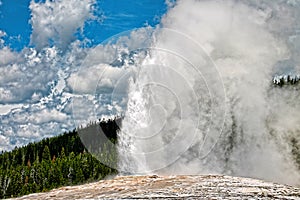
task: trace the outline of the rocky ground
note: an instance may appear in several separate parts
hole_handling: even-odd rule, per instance
[[[300,199],[300,188],[285,185],[270,183],[258,180],[247,178],[234,177],[218,175],[181,176],[159,176],[153,175],[151,176],[118,176],[111,180],[104,180],[97,182],[83,185],[63,187],[46,193],[37,193],[17,198],[18,200],[43,199],[41,200],[52,199],[116,199]]]

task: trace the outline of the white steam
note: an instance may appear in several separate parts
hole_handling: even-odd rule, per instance
[[[298,17],[295,10],[299,8],[298,1],[209,1],[186,0],[177,2],[163,18],[160,26],[154,31],[152,44],[148,49],[148,55],[142,64],[137,67],[136,75],[130,83],[126,116],[124,120],[119,144],[120,160],[119,166],[121,171],[132,173],[193,174],[206,173],[222,173],[241,176],[247,176],[285,183],[300,184],[299,172],[291,155],[291,150],[288,145],[290,135],[297,136],[300,116],[292,106],[299,107],[296,103],[300,97],[294,92],[292,102],[287,102],[282,90],[272,88],[270,84],[273,76],[284,62],[293,64],[295,70],[299,64],[294,53],[300,51],[296,44],[289,43],[289,37],[297,33],[295,29]],[[284,91],[286,96],[294,91]],[[288,14],[281,13],[284,9]]]

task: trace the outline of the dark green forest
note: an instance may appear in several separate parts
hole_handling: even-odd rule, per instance
[[[104,178],[105,176],[117,174],[117,170],[111,168],[103,164],[90,153],[88,151],[83,144],[79,135],[82,131],[91,130],[91,127],[99,127],[110,141],[115,143],[117,138],[117,132],[119,129],[116,119],[91,123],[87,127],[71,131],[55,137],[47,138],[35,143],[30,143],[23,147],[16,148],[9,152],[3,152],[0,155],[0,199],[19,196],[39,192],[47,191],[61,186],[81,184],[96,181]],[[112,162],[116,162],[117,154],[116,152],[108,152],[104,156]]]

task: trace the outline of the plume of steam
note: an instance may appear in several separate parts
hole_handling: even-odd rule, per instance
[[[207,173],[221,173],[259,178],[283,183],[300,184],[299,172],[291,154],[290,137],[299,138],[299,101],[299,94],[291,89],[281,90],[272,86],[272,76],[280,71],[296,70],[300,60],[295,56],[300,49],[297,44],[292,44],[289,40],[299,41],[299,32],[294,27],[299,27],[298,18],[299,1],[253,1],[226,1],[218,0],[206,1],[187,0],[175,2],[154,32],[151,46],[147,47],[148,54],[143,63],[137,66],[135,79],[131,79],[128,96],[128,103],[119,145],[120,160],[119,167],[120,171],[134,173],[190,174]]]

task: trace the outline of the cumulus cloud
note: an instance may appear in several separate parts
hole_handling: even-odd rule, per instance
[[[0,73],[6,75],[0,77],[0,108],[1,128],[0,135],[5,137],[8,144],[2,148],[7,150],[11,149],[16,145],[22,145],[41,138],[58,134],[76,127],[101,118],[103,115],[108,116],[115,114],[121,113],[126,105],[126,97],[124,97],[127,87],[127,79],[131,71],[128,66],[113,66],[107,63],[113,63],[124,50],[117,51],[113,45],[99,46],[91,49],[81,48],[80,42],[76,41],[70,44],[70,48],[65,53],[60,53],[58,47],[46,47],[39,51],[33,48],[26,48],[19,52],[14,52],[5,47],[1,50],[3,58],[0,65]],[[98,78],[102,75],[102,79]]]
[[[35,48],[25,48],[20,52],[14,52],[6,47],[0,50],[0,62],[0,73],[6,75],[0,77],[0,90],[4,92],[1,93],[0,103],[20,103],[33,101],[37,101],[31,98],[33,97],[37,98],[38,96],[42,97],[47,95],[53,85],[54,84],[58,84],[58,90],[62,91],[65,86],[64,80],[72,73],[78,69],[84,57],[86,56],[85,49],[80,48],[78,43],[74,42],[75,44],[70,45],[70,50],[64,54],[60,54],[57,47],[48,47],[38,52]]]
[[[39,110],[39,112],[34,114],[30,115],[27,121],[27,122],[35,124],[41,124],[47,122],[56,122],[63,123],[68,118],[66,114],[60,112],[54,109],[51,110],[47,109],[42,109],[44,110]]]
[[[59,54],[58,48],[54,46],[45,48],[38,52],[35,48],[25,48],[20,52],[15,52],[7,47],[0,49],[1,54],[0,73],[6,75],[0,77],[0,108],[1,128],[0,135],[6,138],[7,145],[3,145],[3,150],[10,150],[15,146],[19,146],[34,141],[39,140],[44,137],[60,134],[64,131],[73,129],[75,126],[71,118],[72,114],[62,111],[70,101],[71,95],[64,91],[66,86],[65,80],[80,64],[82,59],[85,55],[77,42],[70,44],[71,48],[67,53]]]
[[[95,0],[63,0],[53,1],[47,0],[43,3],[44,2],[36,2],[32,0],[29,7],[31,11],[31,23],[33,31],[31,37],[31,43],[36,45],[37,48],[40,49],[50,44],[54,44],[62,48],[66,48],[75,37],[74,36],[75,32],[79,29],[83,29],[86,21],[94,18],[93,13],[93,5],[95,2]]]
[[[122,76],[123,76],[130,71],[123,68],[111,67],[113,66],[103,64],[99,64],[88,68],[84,68],[84,69],[76,73],[73,73],[68,80],[68,84],[72,89],[75,93],[79,93],[83,94],[86,93],[90,94],[101,93],[112,93],[114,88],[115,87],[117,83],[119,84],[126,84],[126,80],[125,83],[119,83],[118,82],[118,81],[122,80]]]
[[[7,65],[13,62],[14,61],[18,60],[18,53],[17,53],[13,51],[8,47],[7,48],[6,46],[1,49],[0,50],[0,66]]]
[[[13,109],[22,107],[22,104],[0,104],[0,115],[5,115],[7,114]]]
[[[21,102],[30,99],[35,90],[44,93],[49,89],[48,83],[56,78],[56,67],[55,65],[58,58],[52,57],[45,52],[42,52],[38,54],[36,50],[32,49],[25,49],[19,53],[11,52],[9,49],[5,48],[0,50],[2,54],[0,55],[5,57],[1,62],[0,72],[6,76],[0,76],[1,90],[6,91],[2,95],[0,99],[0,103],[7,103],[12,102],[16,103]]]
[[[70,94],[57,93],[57,89],[53,88],[48,96],[39,98],[37,102],[32,103],[12,104],[8,104],[0,106],[0,110],[3,112],[0,116],[1,122],[0,127],[1,129],[0,134],[7,139],[8,143],[5,147],[5,150],[10,150],[16,145],[20,146],[29,142],[39,140],[45,137],[49,137],[55,135],[60,134],[64,131],[72,130],[75,126],[72,120],[72,114],[64,112],[64,108],[70,103]]]

